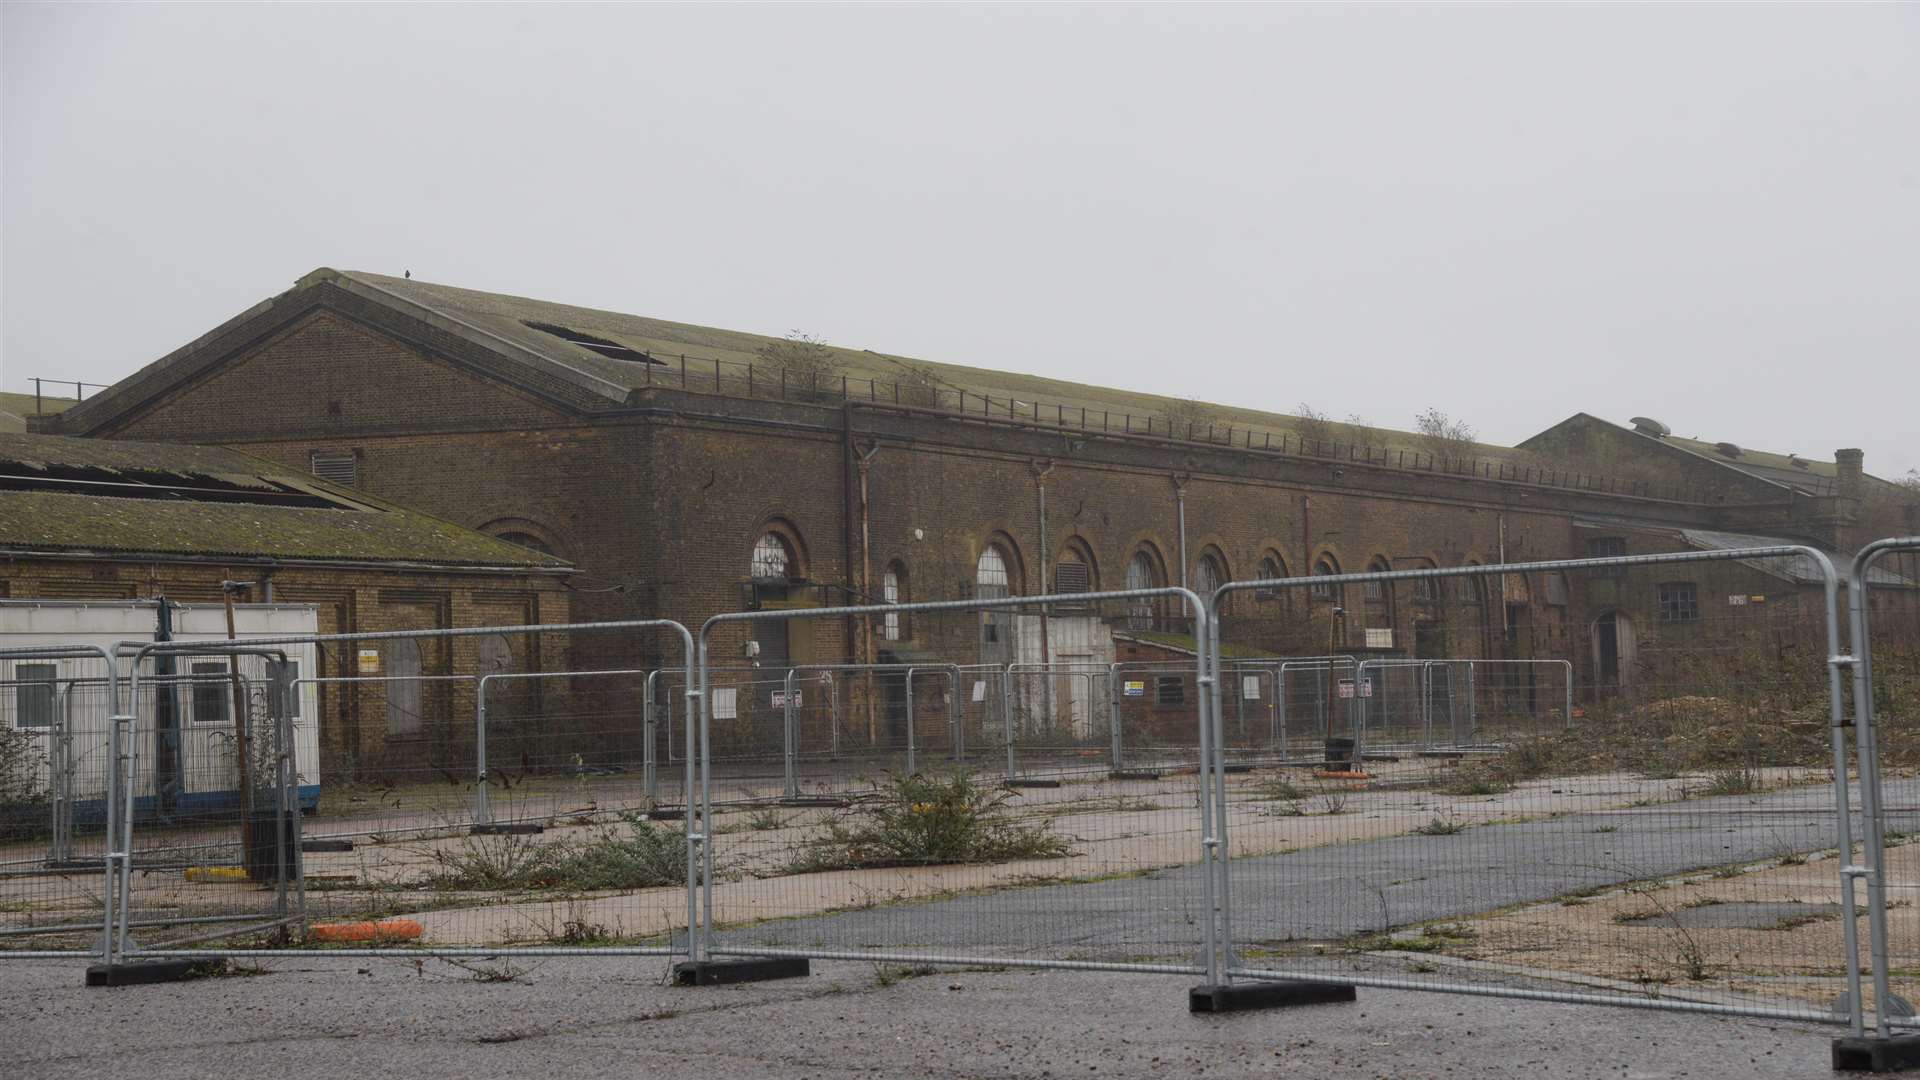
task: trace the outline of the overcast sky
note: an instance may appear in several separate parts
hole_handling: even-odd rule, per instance
[[[1914,418],[1920,383],[1920,6],[1155,7],[141,6],[4,4],[0,149],[0,386],[20,390],[33,375],[112,382],[327,264],[772,334],[800,328],[839,344],[1290,411],[1299,403],[1403,429],[1431,405],[1508,444],[1583,409],[1616,421],[1651,414],[1683,434],[1811,455],[1858,444],[1883,477],[1920,467]]]

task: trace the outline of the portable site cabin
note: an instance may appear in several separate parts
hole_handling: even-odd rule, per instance
[[[0,601],[0,724],[29,734],[39,790],[52,793],[56,811],[87,821],[102,817],[110,770],[110,691],[105,663],[99,656],[50,658],[17,655],[16,650],[54,646],[100,646],[113,653],[122,703],[134,715],[132,752],[136,816],[193,817],[241,806],[239,744],[235,721],[236,687],[226,657],[209,654],[147,659],[140,668],[140,700],[130,700],[131,649],[154,640],[227,642],[225,607],[139,600],[133,601]],[[245,704],[250,731],[271,735],[267,719],[276,681],[292,690],[279,700],[290,703],[299,804],[312,813],[320,793],[316,687],[302,678],[315,672],[314,645],[282,646],[288,668],[279,671],[277,658],[253,654],[239,657],[238,699]],[[317,634],[318,609],[311,605],[235,604],[235,636],[240,640]]]

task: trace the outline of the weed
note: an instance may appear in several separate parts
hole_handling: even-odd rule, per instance
[[[890,987],[901,980],[929,976],[937,973],[940,969],[932,965],[921,965],[899,966],[887,964],[876,965],[874,984],[879,987]]]
[[[1593,832],[1604,834],[1617,832],[1619,829],[1619,825],[1608,825],[1595,828]]]
[[[1273,806],[1261,808],[1259,812],[1265,816],[1276,817],[1303,817],[1308,813],[1299,801],[1285,801]]]
[[[760,807],[749,813],[746,822],[748,828],[754,831],[771,831],[783,828],[788,824],[790,818],[775,807]]]
[[[480,983],[512,983],[520,981],[532,970],[527,967],[517,967],[510,961],[502,960],[496,963],[468,961],[450,957],[442,957],[444,962],[467,973],[471,980]]]
[[[1707,796],[1751,794],[1762,790],[1764,786],[1763,778],[1757,770],[1742,767],[1715,770],[1709,773],[1708,782],[1700,793]]]
[[[787,873],[806,873],[830,870],[898,866],[1003,862],[1031,858],[1059,858],[1069,853],[1066,841],[1051,832],[1051,821],[1027,826],[1014,822],[1004,804],[1015,792],[983,785],[965,773],[956,772],[942,779],[917,775],[892,777],[880,785],[879,797],[857,808],[847,820],[829,822],[828,835],[807,845],[783,870]]]
[[[1280,800],[1297,801],[1305,797],[1306,793],[1284,776],[1276,776],[1263,780],[1258,789],[1258,799],[1276,801]]]
[[[1428,822],[1412,830],[1417,834],[1431,836],[1442,836],[1458,834],[1468,828],[1466,824],[1451,818],[1443,818],[1437,815]]]
[[[1344,793],[1331,791],[1321,795],[1320,800],[1323,812],[1328,815],[1337,815],[1345,811],[1348,796]]]
[[[490,890],[545,889],[587,890],[632,889],[684,884],[686,879],[685,847],[680,832],[654,826],[636,814],[621,815],[625,833],[618,827],[604,828],[587,841],[543,841],[531,835],[502,834],[465,837],[459,846],[433,850],[439,872],[426,879],[426,887],[445,890]]]
[[[1453,796],[1484,796],[1502,794],[1512,790],[1511,784],[1487,775],[1475,773],[1466,773],[1437,788],[1443,794]]]

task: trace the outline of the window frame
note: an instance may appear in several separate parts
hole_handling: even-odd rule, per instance
[[[26,663],[15,663],[13,671],[15,705],[13,726],[19,730],[52,730],[58,717],[58,702],[59,664],[46,662]],[[29,722],[29,716],[44,711],[45,722],[37,723]],[[24,674],[29,670],[45,672],[44,676]]]
[[[233,720],[229,663],[225,661],[191,661],[189,675],[189,716],[191,724],[198,726],[232,725]],[[206,712],[218,712],[216,717],[205,716]],[[206,708],[206,703],[211,703],[212,709]]]
[[[1587,558],[1592,559],[1625,557],[1628,553],[1626,538],[1622,536],[1590,537],[1586,542]],[[1623,566],[1597,567],[1589,569],[1588,573],[1597,578],[1621,578],[1626,576],[1627,567]]]
[[[1656,609],[1659,622],[1663,624],[1698,623],[1701,618],[1698,583],[1694,582],[1661,582],[1656,587]]]

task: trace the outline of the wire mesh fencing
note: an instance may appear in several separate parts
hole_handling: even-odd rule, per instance
[[[97,948],[105,929],[107,818],[113,782],[111,722],[116,701],[110,661],[102,650],[43,648],[0,651],[0,958],[29,952],[85,954]]]
[[[1851,719],[1863,738],[1863,759],[1873,767],[1863,778],[1862,801],[1868,813],[1861,863],[1867,873],[1869,916],[1865,943],[1870,960],[1871,979],[1861,994],[1874,1006],[1879,1034],[1915,1025],[1913,1004],[1920,996],[1920,913],[1920,849],[1911,845],[1920,835],[1920,787],[1915,787],[1914,768],[1920,764],[1920,537],[1887,539],[1862,549],[1849,569],[1848,609],[1853,649]]]
[[[839,799],[818,805],[728,802],[722,770],[714,769],[715,797],[702,799],[701,828],[710,865],[695,958],[744,955],[848,957],[900,963],[991,963],[1204,974],[1220,901],[1208,863],[1206,777],[1198,771],[1130,776],[1112,774],[1107,685],[1112,662],[976,665],[983,612],[1056,608],[1086,619],[1089,607],[1136,596],[1120,593],[905,605],[922,651],[948,650],[915,664],[916,693],[921,671],[958,673],[959,696],[980,727],[958,717],[940,718],[934,727],[967,732],[960,754],[922,753],[916,769],[869,773],[838,789]],[[708,623],[702,638],[769,633],[762,625],[777,620],[841,618],[868,608],[724,615]],[[1203,695],[1189,720],[1198,744],[1206,707]],[[842,692],[850,694],[866,672],[841,673]],[[718,727],[728,722],[717,700],[705,722]],[[723,691],[728,679],[716,672],[709,687]],[[1145,595],[1190,599],[1178,589]],[[716,732],[710,744],[717,755],[727,742]],[[860,716],[858,697],[842,704]]]
[[[1831,1019],[1854,979],[1847,957],[1858,914],[1851,894],[1846,747],[1836,739],[1831,663],[1838,637],[1828,616],[1833,576],[1822,555],[1785,548],[1533,564],[1524,573],[1565,575],[1588,597],[1605,596],[1578,628],[1550,609],[1525,639],[1509,632],[1504,651],[1528,650],[1526,662],[1495,658],[1315,660],[1295,669],[1332,683],[1328,724],[1360,744],[1350,761],[1329,752],[1322,762],[1228,778],[1225,832],[1231,837],[1229,938],[1243,977],[1295,978]],[[1519,576],[1506,568],[1460,568],[1261,582],[1257,587],[1317,589],[1329,620],[1339,591],[1357,586],[1373,599],[1423,580]],[[1474,626],[1453,640],[1454,651],[1486,646],[1486,630]],[[1552,989],[1520,991],[1527,979]]]

